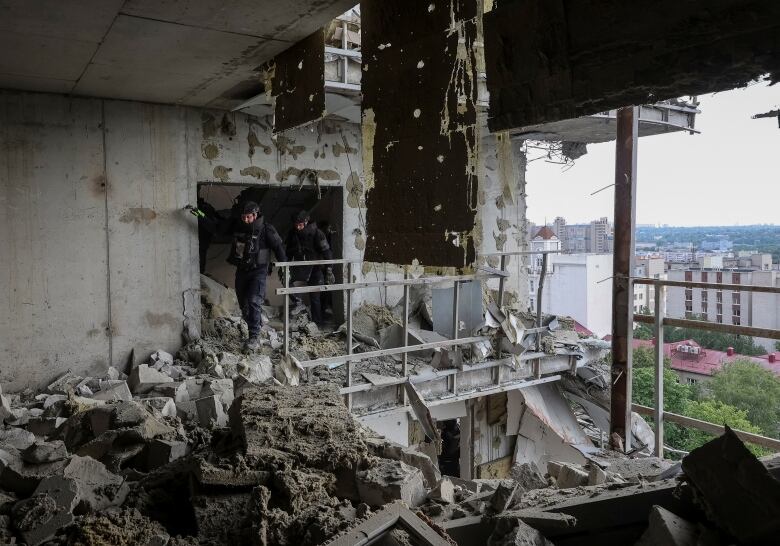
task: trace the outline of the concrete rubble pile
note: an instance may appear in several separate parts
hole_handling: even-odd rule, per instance
[[[357,536],[394,514],[416,530],[390,527],[386,543],[414,543],[408,532],[452,544],[669,544],[678,545],[763,544],[780,531],[780,458],[759,462],[731,431],[689,454],[680,464],[645,456],[640,448],[631,457],[599,447],[579,426],[587,421],[592,430],[608,430],[608,370],[597,362],[571,367],[561,384],[540,384],[507,393],[505,434],[517,436],[513,463],[506,479],[463,479],[442,475],[436,457],[442,438],[421,394],[411,383],[404,384],[415,417],[429,439],[405,448],[359,425],[339,394],[347,367],[335,365],[318,374],[302,373],[282,357],[273,309],[266,309],[271,321],[263,327],[261,349],[245,355],[239,346],[247,331],[227,290],[214,283],[207,288],[203,337],[189,341],[174,355],[158,350],[142,362],[130,361],[124,372],[112,367],[99,377],[81,377],[68,371],[40,392],[0,393],[0,544],[135,544],[161,546],[207,544],[314,546]],[[503,352],[520,357],[527,349],[576,358],[592,340],[578,340],[563,319],[548,316],[540,329],[532,316],[491,308],[478,331],[492,337],[488,351],[473,347],[462,354],[470,363]],[[398,343],[400,321],[392,309],[364,304],[355,314],[355,351],[368,351]],[[291,351],[300,360],[341,354],[343,330],[330,333],[313,330],[305,318],[298,318],[291,336]],[[397,360],[369,359],[355,367],[355,379],[376,385],[400,376]],[[444,352],[420,351],[408,359],[413,374],[456,364]],[[426,317],[434,316],[423,290],[414,305],[417,315],[410,339],[425,340]],[[648,426],[638,416],[633,439],[647,452]],[[578,420],[571,408],[573,403],[583,410]]]
[[[373,437],[352,418],[335,386],[289,386],[249,383],[235,399],[233,385],[214,377],[197,376],[177,382],[147,364],[124,380],[129,390],[145,391],[146,398],[104,400],[77,394],[79,378],[58,381],[38,397],[2,396],[6,425],[0,436],[0,542],[4,544],[212,544],[323,544],[388,503],[400,500],[412,506],[422,503],[440,477],[433,462],[426,455]],[[183,400],[185,411],[176,413]]]

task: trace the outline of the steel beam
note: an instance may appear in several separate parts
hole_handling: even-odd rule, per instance
[[[638,132],[638,110],[635,106],[618,109],[616,148],[614,214],[614,241],[612,305],[612,346],[610,428],[610,442],[613,449],[623,448],[626,452],[630,450],[631,396],[631,349],[633,306],[633,285],[632,278],[634,267],[635,240],[636,180]]]

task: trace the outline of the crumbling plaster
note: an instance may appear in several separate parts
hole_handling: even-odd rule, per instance
[[[357,127],[324,122],[271,139],[269,121],[234,113],[141,103],[4,91],[0,93],[0,224],[4,236],[0,241],[0,382],[9,391],[43,383],[70,369],[78,373],[98,373],[111,364],[124,369],[132,348],[139,359],[156,349],[177,350],[185,324],[196,329],[199,315],[196,220],[182,208],[196,199],[196,183],[212,180],[243,184],[297,185],[301,169],[316,170],[321,184],[343,184],[353,168],[360,177],[360,139]],[[345,212],[345,258],[361,259],[351,234],[359,225],[358,215]]]

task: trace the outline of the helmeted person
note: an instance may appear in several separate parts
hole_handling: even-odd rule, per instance
[[[293,226],[288,234],[286,242],[287,255],[291,261],[301,261],[328,260],[332,259],[332,252],[326,236],[318,227],[316,223],[309,223],[309,215],[307,211],[301,211],[293,218]],[[323,285],[323,283],[332,284],[336,283],[331,265],[323,267],[319,266],[295,266],[290,268],[291,282],[294,287]],[[309,297],[312,321],[322,325],[323,317],[319,293],[310,293]],[[294,307],[291,313],[296,314],[304,312],[306,308],[299,296],[292,296]]]
[[[245,350],[253,350],[259,347],[257,338],[262,325],[262,306],[265,300],[266,280],[271,262],[270,255],[271,250],[279,261],[286,261],[287,259],[282,240],[275,228],[264,221],[257,203],[249,201],[239,208],[239,218],[233,218],[228,230],[232,237],[231,251],[227,261],[236,266],[235,289],[242,315],[248,326],[249,336],[245,343]]]

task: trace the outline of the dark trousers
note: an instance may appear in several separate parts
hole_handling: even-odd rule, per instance
[[[305,266],[303,267],[295,267],[291,268],[291,279],[293,283],[302,283],[302,285],[315,286],[324,284],[324,278],[321,266]],[[323,319],[320,294],[318,293],[309,293],[310,308],[312,319],[315,323],[322,323]],[[291,297],[295,305],[301,301],[300,295]]]
[[[236,270],[235,283],[235,289],[242,315],[248,326],[250,336],[254,336],[258,334],[262,325],[261,312],[265,297],[267,270],[267,266],[262,266],[253,270],[245,271],[239,268]]]

